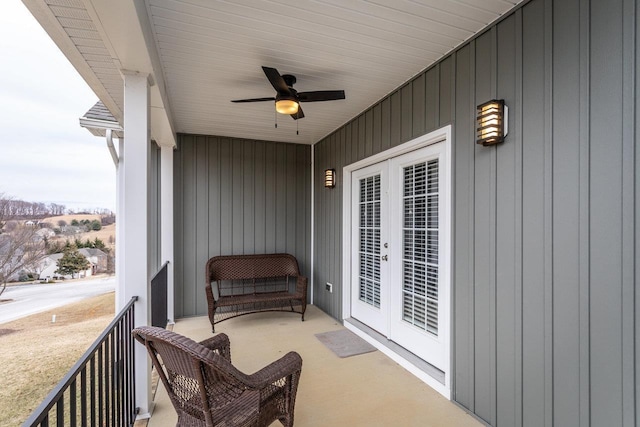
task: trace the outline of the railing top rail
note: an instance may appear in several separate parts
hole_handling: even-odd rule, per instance
[[[135,295],[129,301],[89,348],[48,395],[43,401],[32,413],[23,424],[23,427],[38,425],[47,416],[49,411],[56,403],[63,394],[67,388],[75,379],[81,371],[86,365],[88,360],[92,357],[117,325],[138,299]]]

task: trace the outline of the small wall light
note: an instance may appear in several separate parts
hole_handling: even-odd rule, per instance
[[[476,143],[484,146],[488,146],[503,142],[508,130],[508,107],[504,104],[504,100],[493,100],[477,106],[477,138]]]
[[[324,184],[326,188],[334,188],[336,184],[336,174],[335,169],[326,169],[325,171],[325,175]]]

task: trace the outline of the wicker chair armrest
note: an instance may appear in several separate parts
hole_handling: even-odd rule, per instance
[[[217,335],[199,342],[201,345],[221,355],[226,359],[230,361],[231,360],[230,347],[230,341],[227,335],[223,333]]]
[[[303,276],[299,276],[297,277],[296,286],[296,292],[301,294],[305,296],[305,300],[306,299],[307,289],[307,285],[308,281],[307,277]]]
[[[205,289],[208,305],[211,307],[215,302],[215,301],[211,284],[206,284]]]
[[[258,371],[248,376],[248,383],[247,385],[255,389],[263,389],[277,381],[299,372],[301,371],[302,363],[302,358],[298,353],[292,351]]]

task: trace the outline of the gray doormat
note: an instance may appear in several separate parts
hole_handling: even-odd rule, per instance
[[[319,341],[321,342],[339,357],[344,358],[356,355],[372,352],[377,349],[347,329],[343,329],[341,330],[333,331],[315,334]]]

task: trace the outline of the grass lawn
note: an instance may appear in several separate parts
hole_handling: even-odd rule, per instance
[[[19,426],[26,419],[114,318],[114,292],[27,317],[8,323],[0,324],[0,426]],[[56,321],[52,324],[52,317],[55,313]]]

